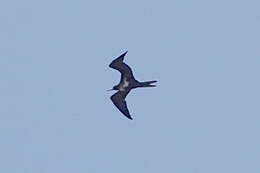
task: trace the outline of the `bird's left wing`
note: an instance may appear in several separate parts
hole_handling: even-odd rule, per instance
[[[131,90],[126,90],[128,91],[119,91],[115,93],[115,94],[110,97],[114,105],[118,108],[121,113],[122,113],[128,118],[132,120],[132,118],[127,107],[127,105],[125,99],[127,95],[130,91]]]
[[[124,58],[127,53],[127,51],[121,55],[110,63],[109,66],[111,68],[118,70],[121,74],[121,81],[124,78],[130,79],[134,79],[134,77],[133,73],[131,69],[128,65],[123,62]]]

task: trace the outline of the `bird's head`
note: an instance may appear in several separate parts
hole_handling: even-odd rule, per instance
[[[113,86],[113,88],[106,91],[119,90],[117,85],[115,86]]]

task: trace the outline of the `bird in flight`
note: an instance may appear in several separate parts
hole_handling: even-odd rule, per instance
[[[129,66],[123,62],[124,58],[127,53],[127,51],[121,55],[110,63],[109,67],[119,71],[121,74],[121,79],[119,84],[114,86],[112,89],[108,90],[109,91],[114,90],[118,90],[117,92],[110,97],[114,105],[118,108],[120,112],[124,114],[127,118],[132,120],[132,118],[127,107],[127,105],[125,99],[127,95],[132,89],[140,87],[155,87],[156,85],[151,84],[157,82],[156,80],[152,81],[140,82],[134,78],[133,72]]]

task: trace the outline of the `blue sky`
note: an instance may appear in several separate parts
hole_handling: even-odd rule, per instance
[[[38,1],[26,0],[22,1],[11,0],[0,2],[0,154],[0,172],[11,173],[69,173],[73,172],[96,173],[168,172],[189,173],[242,173],[246,172],[259,173],[260,147],[259,133],[260,129],[260,84],[259,80],[260,68],[260,23],[259,0],[230,0],[208,1],[204,0],[160,1],[121,1],[117,0],[105,1],[88,1],[78,0],[70,1],[52,0]],[[127,97],[128,106],[134,120],[128,120],[114,107],[109,98],[114,92],[105,92],[118,82],[120,77],[118,72],[107,67],[111,61],[126,50],[129,51],[125,60],[133,69],[135,77],[140,81],[158,80],[158,88],[135,89]]]

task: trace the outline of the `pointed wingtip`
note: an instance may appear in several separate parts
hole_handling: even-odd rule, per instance
[[[130,115],[125,117],[129,118],[127,119],[133,120],[133,119]]]
[[[125,51],[120,57],[124,58],[124,57],[128,52],[129,51]]]
[[[109,67],[113,68],[116,64],[123,62],[124,58],[128,51],[125,52],[115,59],[109,64]]]
[[[128,111],[126,112],[122,112],[125,116],[126,117],[131,120],[133,120],[133,119]]]

